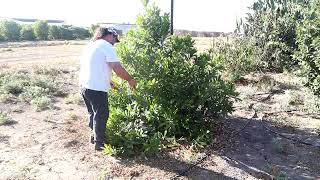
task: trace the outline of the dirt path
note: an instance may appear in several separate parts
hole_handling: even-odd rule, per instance
[[[57,46],[51,46],[29,47],[22,47],[4,48],[0,48],[0,64],[9,63],[16,63],[35,62],[39,62],[58,60],[68,60],[77,58],[79,56],[84,45],[61,45]]]

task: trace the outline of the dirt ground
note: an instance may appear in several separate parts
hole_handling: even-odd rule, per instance
[[[237,85],[240,101],[235,102],[235,112],[225,120],[222,127],[223,131],[222,135],[215,137],[213,146],[198,153],[193,152],[187,149],[178,149],[159,154],[154,157],[138,157],[127,159],[107,156],[93,150],[93,146],[89,142],[89,131],[85,107],[81,104],[67,103],[66,97],[55,97],[52,108],[38,113],[29,103],[16,101],[4,103],[0,103],[0,112],[5,112],[13,119],[12,124],[0,126],[0,179],[174,179],[298,179],[320,179],[320,113],[312,101],[307,101],[313,98],[303,87],[298,78],[285,74],[268,74],[266,75],[250,75],[242,82]],[[0,70],[29,71],[38,66],[54,69],[63,69],[63,82],[69,93],[78,94],[77,79],[78,66],[77,57],[84,45],[58,45],[54,46],[26,47],[0,47]],[[207,159],[180,177],[176,177],[183,172],[194,162],[208,154]],[[283,137],[287,137],[305,142],[311,145],[306,145],[289,140]],[[282,134],[274,134],[271,130]]]

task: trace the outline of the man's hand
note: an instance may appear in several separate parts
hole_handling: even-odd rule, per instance
[[[133,79],[132,79],[128,81],[129,85],[130,85],[131,89],[135,89],[136,87],[136,81]]]
[[[131,89],[135,89],[136,85],[136,82],[122,66],[120,62],[110,62],[109,65],[117,75],[118,76],[123,79],[127,81],[128,81],[129,85],[130,85]]]

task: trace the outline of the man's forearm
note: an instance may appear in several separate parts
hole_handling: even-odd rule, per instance
[[[116,70],[114,70],[117,75],[118,76],[123,79],[127,81],[129,81],[133,79],[129,74],[124,68],[120,68]]]
[[[116,64],[118,65],[114,65],[112,68],[113,70],[116,74],[118,76],[123,79],[127,81],[129,81],[133,79],[129,74],[122,66],[121,64]]]

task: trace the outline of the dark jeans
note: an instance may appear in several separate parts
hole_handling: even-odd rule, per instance
[[[106,92],[92,90],[84,88],[81,88],[81,93],[85,102],[88,112],[90,116],[89,121],[89,126],[93,132],[94,136],[94,140],[96,144],[104,144],[106,141],[106,126],[107,120],[109,116],[108,97],[108,93]]]

